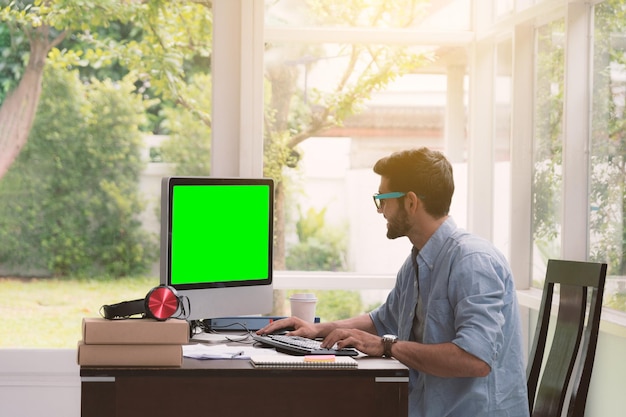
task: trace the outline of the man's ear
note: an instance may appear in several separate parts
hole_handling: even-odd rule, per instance
[[[423,204],[421,201],[414,192],[410,191],[406,193],[405,200],[407,205],[408,203],[407,209],[408,209],[412,212],[413,212],[422,204]]]

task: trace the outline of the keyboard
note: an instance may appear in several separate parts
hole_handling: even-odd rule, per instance
[[[298,336],[271,334],[263,335],[252,334],[253,339],[261,343],[274,347],[277,351],[293,355],[325,355],[348,356],[356,356],[360,353],[356,349],[350,348],[344,348],[340,349],[332,348],[321,348],[321,341],[311,339]]]

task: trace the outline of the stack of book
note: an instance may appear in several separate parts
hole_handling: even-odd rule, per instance
[[[82,339],[78,345],[78,364],[82,366],[181,366],[183,356],[181,346],[189,342],[189,325],[185,320],[171,319],[164,321],[149,319],[108,320],[103,318],[84,318],[82,325]]]

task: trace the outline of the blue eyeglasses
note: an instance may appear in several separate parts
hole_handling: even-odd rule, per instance
[[[404,196],[407,194],[404,192],[389,192],[391,193],[375,194],[373,196],[374,204],[379,211],[382,208],[383,202],[382,200],[399,198]]]

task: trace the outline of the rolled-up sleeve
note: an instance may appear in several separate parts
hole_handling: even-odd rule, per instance
[[[481,253],[473,253],[463,258],[455,268],[456,272],[451,275],[451,284],[448,289],[454,313],[455,336],[452,342],[467,352],[481,359],[491,366],[496,359],[498,353],[501,349],[503,337],[503,328],[505,321],[503,310],[507,297],[505,284],[501,276],[503,271],[498,271],[491,256]]]

